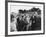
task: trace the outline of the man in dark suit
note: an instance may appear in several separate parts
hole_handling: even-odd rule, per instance
[[[25,23],[22,19],[21,21],[18,17],[17,20],[17,24],[18,22],[17,26],[17,30],[20,31],[26,31],[26,27],[27,23]]]
[[[38,17],[38,19],[35,15],[34,18],[32,16],[32,30],[40,30],[41,28],[41,18]]]

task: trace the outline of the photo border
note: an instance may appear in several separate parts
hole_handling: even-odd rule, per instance
[[[9,1],[5,0],[5,36],[19,36],[30,35],[38,35],[45,34],[45,3],[43,2],[31,2],[19,1]],[[43,28],[43,33],[39,33],[29,34],[22,34],[12,35],[8,35],[8,2],[11,2],[16,3],[14,2],[19,3],[27,3],[31,4],[29,3],[34,4],[42,4],[43,6],[43,25],[44,23]]]

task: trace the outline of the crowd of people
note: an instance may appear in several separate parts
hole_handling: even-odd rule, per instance
[[[31,14],[30,11],[26,11],[26,13],[19,13],[19,14],[18,13],[16,17],[13,17],[13,16],[11,18],[13,17],[14,18],[14,21],[17,21],[14,23],[15,24],[12,30],[14,31],[16,30],[16,31],[31,31],[31,30],[40,30],[41,29],[41,15],[36,12],[32,12]],[[19,12],[22,11],[20,10]],[[15,28],[16,25],[16,28]],[[25,11],[25,10],[24,10]],[[23,11],[22,12],[23,12]],[[12,19],[11,20],[12,20]],[[12,25],[13,25],[13,24]]]

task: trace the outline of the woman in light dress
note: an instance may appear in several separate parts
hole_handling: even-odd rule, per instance
[[[16,24],[17,24],[17,20],[18,16],[17,15],[19,14],[13,13],[11,14],[15,17],[11,19],[14,20],[14,21],[10,23],[10,28],[12,32],[15,31],[13,32],[17,31]]]

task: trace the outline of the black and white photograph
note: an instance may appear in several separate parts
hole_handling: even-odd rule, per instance
[[[12,35],[23,34],[32,34],[39,33],[43,33],[44,28],[43,30],[44,22],[44,18],[43,20],[44,16],[43,18],[44,14],[44,10],[43,12],[44,8],[43,10],[43,4],[39,4],[27,3],[21,3],[13,2],[15,3],[11,2],[13,3],[9,2],[8,5],[8,35]]]

